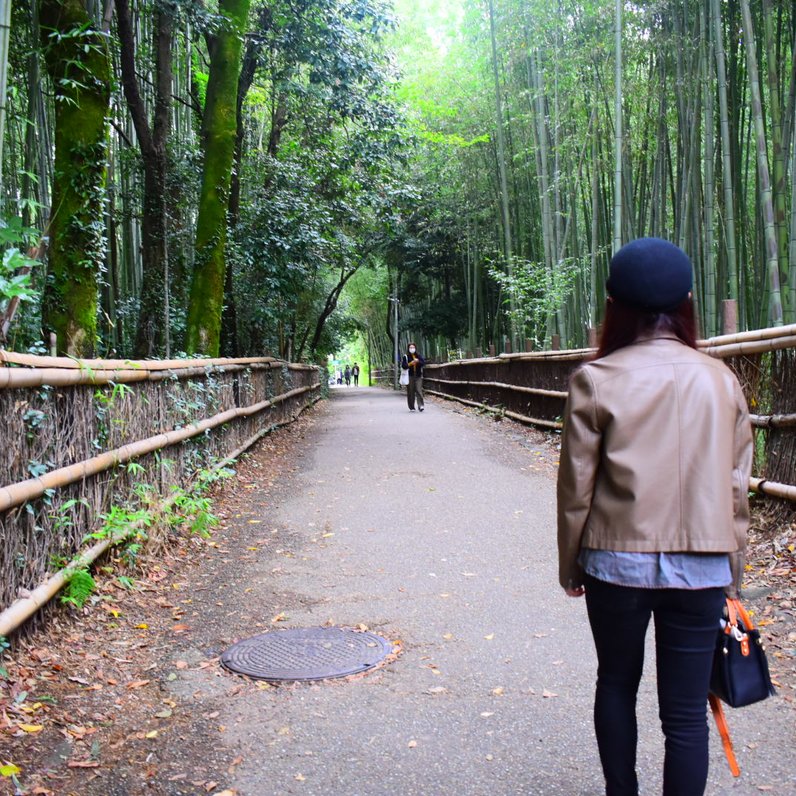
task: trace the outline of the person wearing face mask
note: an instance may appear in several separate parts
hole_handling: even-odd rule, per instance
[[[425,363],[424,359],[418,352],[415,343],[410,342],[407,348],[407,352],[402,358],[401,368],[408,371],[409,381],[407,388],[407,398],[409,410],[414,411],[416,402],[419,412],[424,412],[424,401],[422,385],[423,381],[423,367]]]

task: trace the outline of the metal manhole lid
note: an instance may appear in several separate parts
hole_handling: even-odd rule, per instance
[[[382,637],[370,632],[336,627],[315,627],[275,630],[240,641],[226,650],[221,657],[221,664],[231,671],[254,678],[271,681],[310,681],[347,676],[368,670],[386,658],[393,650],[392,644]]]

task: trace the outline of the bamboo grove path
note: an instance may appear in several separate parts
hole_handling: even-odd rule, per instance
[[[196,555],[151,598],[148,612],[126,618],[147,628],[118,638],[110,629],[96,642],[112,652],[104,661],[105,687],[74,703],[98,721],[96,768],[66,768],[76,740],[66,733],[48,756],[57,792],[117,796],[138,793],[339,796],[469,796],[597,796],[604,791],[590,719],[595,662],[583,601],[566,599],[557,585],[555,556],[554,453],[531,436],[510,433],[451,404],[432,400],[423,414],[408,412],[403,396],[375,388],[339,388],[302,422],[292,471],[276,476],[262,468],[255,452],[220,502],[228,523],[210,542],[196,543]],[[275,628],[327,624],[364,626],[402,644],[400,655],[379,669],[347,679],[319,684],[270,687],[226,673],[216,658],[232,641]],[[713,730],[709,794],[796,794],[796,743],[793,707],[777,699],[729,714],[743,775],[733,782]],[[644,794],[659,793],[662,750],[650,654],[640,697],[639,765]],[[73,685],[77,693],[98,675],[88,670]],[[149,656],[137,666],[113,661],[136,661],[136,644]]]

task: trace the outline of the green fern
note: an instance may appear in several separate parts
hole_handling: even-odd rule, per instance
[[[72,574],[66,587],[65,592],[60,598],[62,603],[68,603],[73,605],[78,608],[82,608],[86,601],[96,589],[96,584],[91,574],[86,570],[77,570]]]

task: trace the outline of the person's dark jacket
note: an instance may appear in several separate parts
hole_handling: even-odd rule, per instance
[[[422,377],[423,373],[423,368],[425,364],[425,360],[419,353],[415,353],[413,356],[417,363],[414,367],[410,367],[408,357],[413,355],[405,355],[403,356],[401,365],[402,369],[409,371],[410,378]]]

